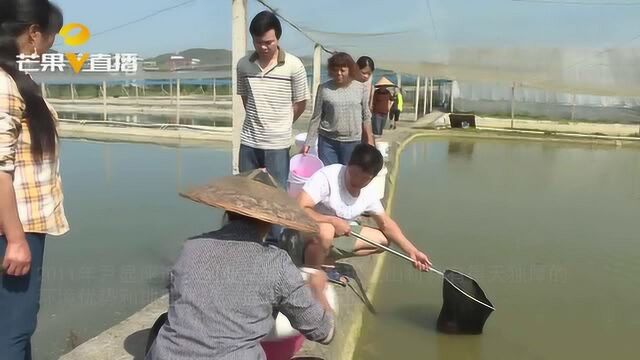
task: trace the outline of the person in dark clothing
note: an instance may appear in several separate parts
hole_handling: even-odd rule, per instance
[[[181,195],[197,202],[225,210],[229,221],[219,229],[188,239],[170,274],[170,302],[167,316],[146,356],[146,360],[182,360],[206,359],[235,360],[248,359],[265,360],[266,356],[260,344],[274,326],[274,310],[286,315],[292,326],[310,340],[325,344],[332,340],[335,327],[334,313],[325,295],[326,277],[323,272],[313,272],[307,287],[299,270],[285,251],[268,244],[264,241],[272,225],[276,224],[307,233],[317,232],[317,224],[283,191],[278,189],[277,181],[267,173],[259,169],[236,176],[229,176],[204,186],[193,189]]]
[[[388,88],[394,86],[394,84],[384,77],[376,83],[376,89],[373,96],[372,126],[374,135],[382,136],[387,117],[388,117],[392,102],[392,95]]]

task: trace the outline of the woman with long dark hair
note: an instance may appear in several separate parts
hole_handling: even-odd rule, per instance
[[[367,88],[371,91],[373,87],[372,85],[373,73],[375,70],[375,64],[372,58],[368,56],[361,56],[356,62],[358,66],[360,72],[360,76],[358,80],[366,84],[367,84]],[[371,105],[371,99],[370,102]]]
[[[40,298],[45,237],[49,235],[61,235],[69,230],[64,211],[58,159],[57,115],[44,100],[38,86],[29,75],[19,70],[17,59],[20,54],[38,56],[48,51],[63,23],[61,10],[46,0],[1,0],[0,5],[0,258],[2,262],[0,281],[0,348],[3,360],[31,360],[31,337],[36,327]]]
[[[372,58],[368,56],[362,56],[356,61],[359,71],[359,76],[358,80],[366,85],[365,86],[369,94],[368,97],[368,105],[371,112],[373,108],[373,92],[374,92],[372,83],[373,79],[373,74],[375,70],[375,64]],[[363,126],[363,130],[362,143],[370,143],[370,137],[373,138],[372,135],[367,133],[365,128]],[[371,140],[373,145],[376,140]]]

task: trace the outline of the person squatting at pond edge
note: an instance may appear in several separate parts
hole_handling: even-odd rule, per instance
[[[356,232],[373,241],[386,246],[389,242],[393,243],[414,260],[415,267],[420,270],[427,271],[431,265],[429,258],[421,252],[407,239],[398,225],[386,212],[375,190],[370,183],[383,167],[384,161],[382,155],[374,146],[367,144],[359,144],[354,150],[348,165],[335,164],[325,167],[314,174],[304,186],[297,199],[298,203],[312,219],[319,223],[319,235],[307,237],[304,261],[307,266],[318,267],[345,258],[356,256],[364,256],[379,253],[379,249],[348,235],[352,232]],[[368,212],[375,221],[378,229],[359,225],[355,219]],[[336,274],[329,272],[330,279],[335,280]]]
[[[205,186],[194,189],[182,195],[194,201],[225,210],[229,221],[218,230],[193,237],[185,243],[181,253],[170,274],[170,302],[167,319],[161,328],[146,357],[146,360],[267,359],[259,341],[267,336],[274,326],[274,310],[281,312],[288,318],[293,328],[299,330],[307,339],[325,344],[331,341],[335,332],[334,314],[324,293],[327,282],[324,272],[314,272],[307,287],[300,272],[286,252],[263,241],[274,224],[304,232],[315,233],[318,226],[286,193],[278,188],[277,181],[262,169],[223,178]]]

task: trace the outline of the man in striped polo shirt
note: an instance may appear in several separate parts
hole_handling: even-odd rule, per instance
[[[254,53],[241,59],[237,66],[238,83],[237,92],[242,98],[246,114],[241,134],[241,144],[239,156],[239,171],[244,172],[259,168],[265,168],[278,182],[285,189],[289,170],[289,149],[291,145],[292,125],[305,110],[306,102],[310,97],[306,71],[301,60],[279,48],[278,44],[282,31],[281,23],[274,14],[268,11],[263,11],[255,16],[250,25],[250,29],[255,49]]]

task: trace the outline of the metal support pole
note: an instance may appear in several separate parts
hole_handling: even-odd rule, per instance
[[[451,82],[450,99],[450,113],[453,113],[454,105],[453,87],[454,82],[452,80]]]
[[[313,92],[312,103],[315,107],[315,101],[317,90],[320,84],[321,80],[321,67],[322,49],[320,44],[315,44],[314,48],[313,63]]]
[[[104,81],[102,82],[103,102],[103,120],[106,121],[108,120],[107,115],[107,85],[106,81]]]
[[[515,88],[516,84],[514,83],[513,83],[511,91],[511,127],[513,130],[514,126],[515,108]]]
[[[428,90],[428,78],[425,77],[424,92],[423,111],[423,116],[426,116],[427,112],[427,102],[428,98],[427,94]]]
[[[415,117],[415,121],[419,120],[418,119],[419,97],[420,99],[420,76],[417,76],[416,81],[415,97],[414,102]]]
[[[170,99],[170,105],[174,104],[173,103],[173,79],[169,79],[170,85],[170,91],[169,95]]]
[[[213,102],[215,103],[217,102],[217,98],[216,83],[216,78],[214,78],[213,81]]]
[[[432,77],[428,80],[430,81],[429,90],[429,112],[430,114],[433,110],[433,77]]]
[[[239,173],[239,156],[241,128],[244,121],[244,109],[241,97],[237,93],[237,85],[238,81],[237,74],[237,65],[240,59],[246,55],[247,29],[247,0],[232,0],[232,95],[232,105],[233,111],[232,126],[232,170],[233,174]]]
[[[180,117],[181,93],[181,81],[179,77],[176,81],[176,109],[177,113],[176,120],[176,124],[180,124]]]

